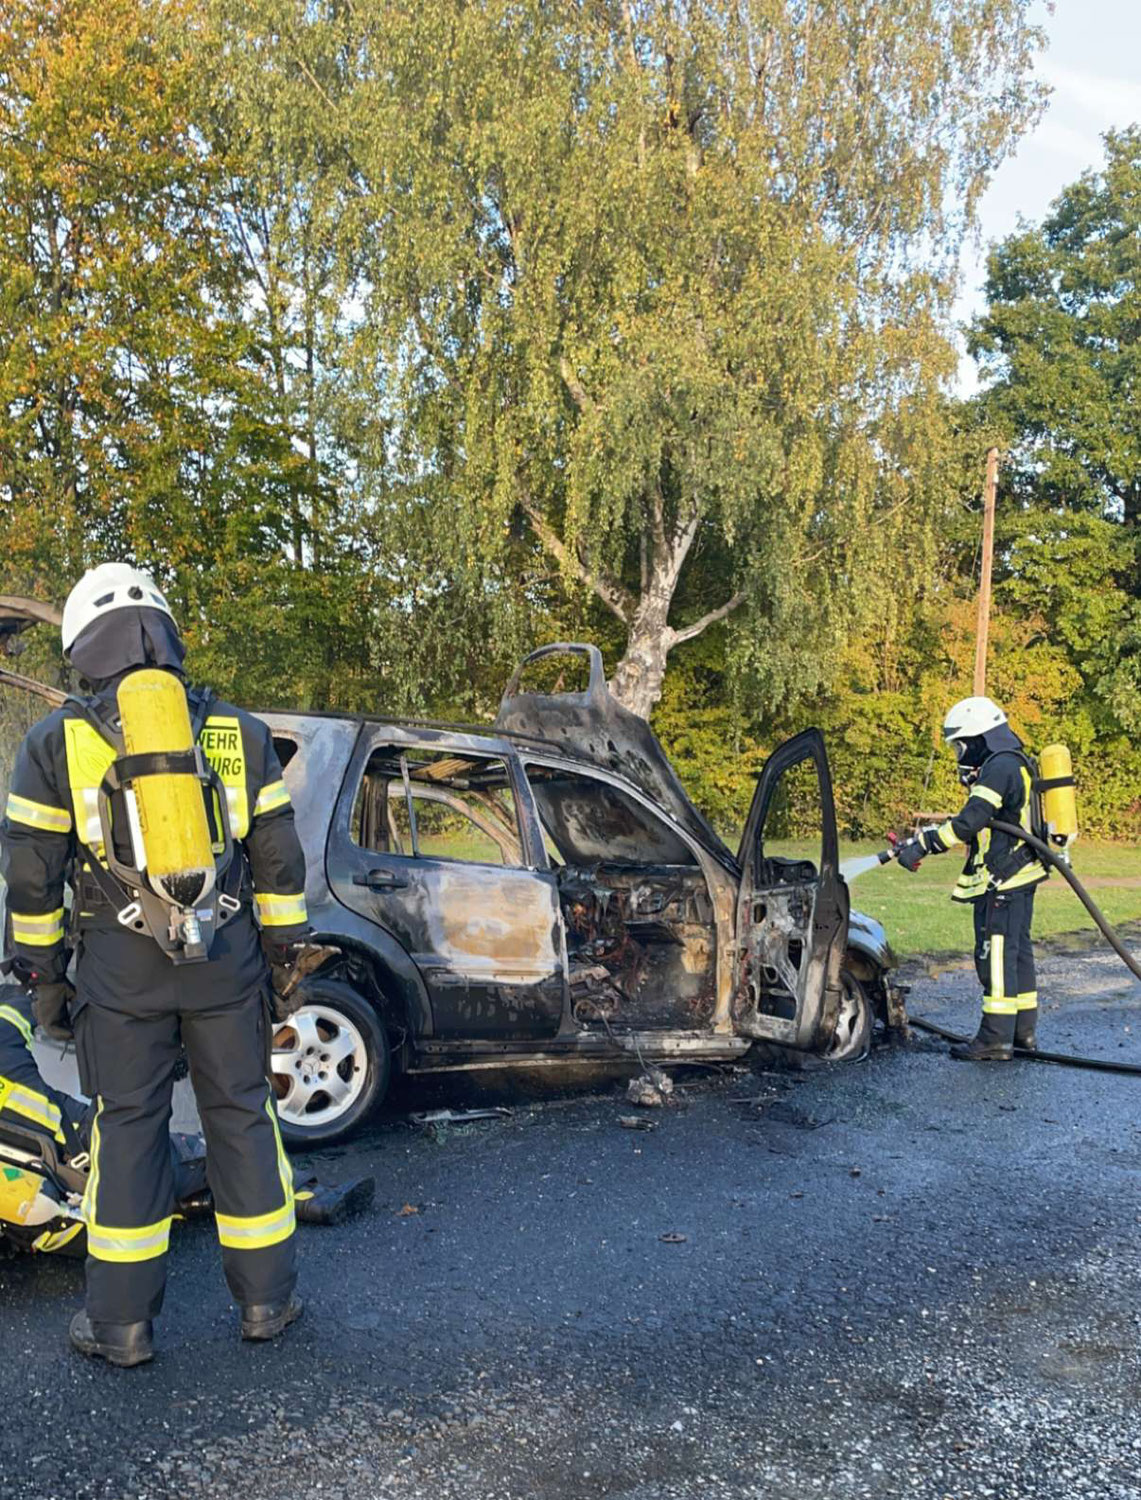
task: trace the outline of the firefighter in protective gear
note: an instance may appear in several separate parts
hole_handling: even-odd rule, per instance
[[[912,871],[926,854],[940,854],[961,843],[967,846],[967,858],[951,897],[974,906],[975,966],[983,991],[981,1023],[975,1038],[950,1050],[960,1060],[983,1061],[1010,1060],[1014,1047],[1036,1048],[1037,992],[1031,930],[1036,887],[1049,873],[1023,842],[990,826],[995,819],[1031,830],[1035,770],[1001,708],[988,697],[970,697],[955,704],[946,715],[942,733],[958,759],[960,781],[970,792],[962,811],[938,827],[925,829],[898,849],[897,858]]]
[[[63,612],[63,652],[91,692],[68,702],[30,730],[18,752],[0,836],[15,975],[34,990],[36,1018],[59,1030],[69,997],[64,983],[70,945],[76,948],[76,992],[72,1007],[82,1088],[94,1101],[90,1174],[83,1209],[88,1238],[86,1309],[72,1321],[71,1340],[80,1351],[129,1365],[151,1357],[152,1321],[162,1307],[174,1190],[167,1133],[174,1068],[184,1046],[209,1152],[209,1173],[224,1266],[246,1339],[272,1339],[299,1316],[294,1243],[295,1214],[292,1175],[280,1138],[268,1071],[269,964],[286,963],[308,931],[304,892],[304,860],[271,734],[260,721],[200,688],[185,689],[194,739],[217,779],[204,795],[214,848],[224,848],[227,814],[234,854],[220,884],[232,919],[212,929],[204,962],[174,963],[149,931],[130,921],[134,893],[116,882],[109,865],[132,866],[137,807],[122,786],[108,796],[109,772],[123,751],[116,692],[124,678],[139,668],[161,669],[182,681],[185,649],[167,603],[151,577],[123,564],[105,564],[87,573],[73,589]],[[100,803],[109,815],[112,850],[106,850]],[[72,890],[71,927],[65,931],[65,882]]]
[[[32,1003],[26,993],[15,985],[0,987],[0,1162],[17,1159],[41,1137],[52,1143],[51,1161],[67,1166],[78,1187],[87,1183],[94,1106],[46,1083],[32,1049],[33,1029]],[[25,1250],[77,1257],[87,1253],[86,1227],[82,1218],[48,1180],[40,1188],[45,1198],[57,1197],[54,1206],[42,1201],[33,1221],[7,1218],[0,1202],[0,1232]],[[371,1204],[375,1190],[375,1179],[366,1176],[333,1186],[322,1186],[314,1176],[294,1173],[294,1186],[297,1221],[317,1225],[337,1224]],[[170,1149],[175,1201],[181,1217],[211,1211],[205,1144],[202,1135],[170,1133]]]

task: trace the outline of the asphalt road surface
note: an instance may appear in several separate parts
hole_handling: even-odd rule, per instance
[[[0,1262],[0,1495],[8,1499],[240,1496],[242,1500],[523,1500],[920,1497],[924,1500],[1137,1500],[1141,1495],[1141,1193],[1141,1080],[1022,1063],[987,1067],[950,1063],[940,1042],[924,1041],[851,1065],[794,1075],[680,1075],[677,1100],[646,1133],[619,1127],[631,1110],[609,1082],[577,1096],[515,1100],[511,1118],[429,1132],[391,1111],[351,1146],[313,1158],[329,1179],[372,1169],[380,1182],[376,1214],[339,1229],[302,1231],[306,1319],[273,1347],[241,1346],[208,1222],[178,1228],[156,1362],[118,1373],[68,1352],[65,1322],[81,1298],[81,1268],[45,1257]],[[1042,969],[1044,1045],[1141,1061],[1141,994],[1114,959],[1092,954],[1048,959]],[[962,971],[916,981],[911,1009],[967,1031],[973,1023],[974,979]]]

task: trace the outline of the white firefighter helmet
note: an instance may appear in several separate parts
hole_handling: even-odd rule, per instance
[[[950,743],[985,735],[990,731],[1009,722],[1004,712],[990,697],[972,696],[959,701],[948,710],[943,723],[944,740]]]
[[[157,609],[174,619],[164,595],[150,575],[128,564],[108,562],[88,570],[70,592],[63,609],[61,633],[63,651],[66,657],[79,636],[90,624],[115,610],[128,607]]]

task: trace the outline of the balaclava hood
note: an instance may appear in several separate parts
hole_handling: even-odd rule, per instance
[[[169,669],[181,676],[186,648],[172,619],[160,609],[148,607],[118,609],[95,621],[77,637],[69,654],[71,664],[98,694],[104,692],[130,670],[145,666]]]

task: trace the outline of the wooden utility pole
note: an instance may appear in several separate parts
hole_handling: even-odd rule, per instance
[[[987,452],[984,494],[984,516],[980,589],[979,593],[973,692],[977,696],[985,696],[990,609],[991,604],[995,509],[999,450],[993,446]]]

